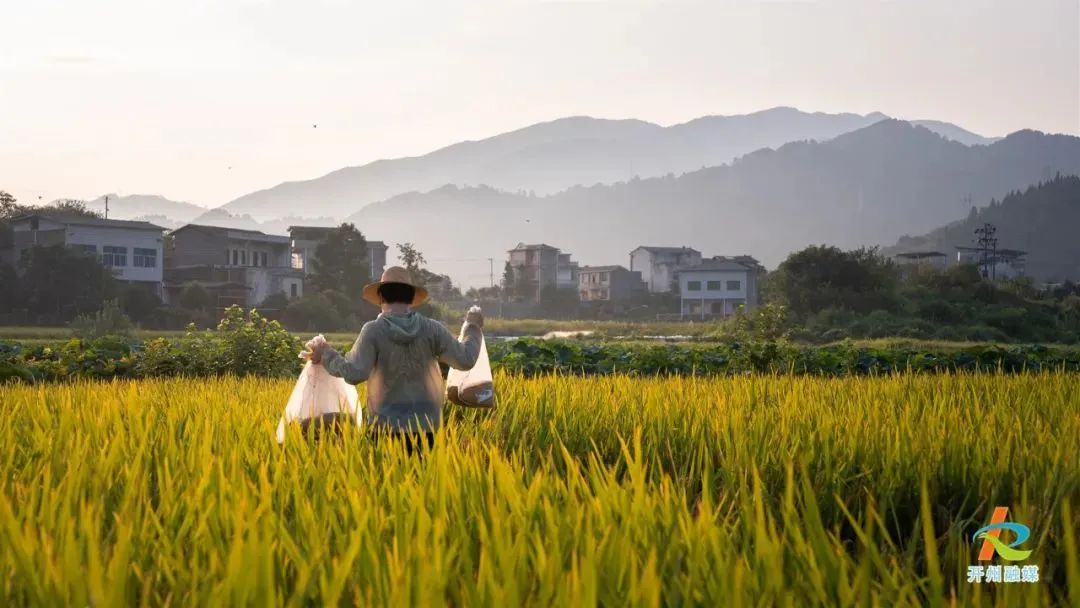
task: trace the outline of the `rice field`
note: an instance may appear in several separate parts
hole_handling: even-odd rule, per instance
[[[499,375],[500,408],[493,412],[448,410],[445,430],[424,458],[408,457],[402,447],[349,430],[339,439],[310,442],[293,432],[283,449],[274,443],[274,430],[292,382],[266,379],[153,380],[0,387],[0,605],[184,605],[725,606],[1080,605],[1080,449],[1080,374],[929,375],[829,379],[783,376],[716,378],[527,378]],[[1010,519],[1031,526],[1029,563],[1039,565],[1039,583],[968,584],[967,568],[978,563],[972,534],[986,523],[994,506],[1010,506]]]

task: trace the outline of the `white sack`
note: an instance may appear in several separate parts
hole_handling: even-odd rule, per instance
[[[345,414],[350,416],[359,426],[362,416],[358,408],[358,396],[356,388],[340,378],[331,376],[322,365],[314,364],[309,361],[305,365],[291,394],[277,429],[277,440],[279,444],[284,442],[286,425],[295,422],[300,422],[329,414]]]
[[[495,406],[495,395],[490,364],[486,344],[482,338],[478,359],[475,364],[470,370],[464,371],[450,369],[447,378],[447,397],[452,403],[468,407],[479,407],[490,408]],[[464,338],[464,325],[460,338]]]

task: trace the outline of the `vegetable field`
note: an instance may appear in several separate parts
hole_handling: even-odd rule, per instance
[[[312,442],[293,432],[283,449],[273,443],[274,428],[293,381],[267,378],[155,379],[0,385],[0,605],[300,605],[609,606],[936,605],[1032,606],[1080,604],[1080,449],[1080,374],[1047,373],[943,373],[831,378],[784,375],[636,378],[620,375],[577,377],[499,375],[500,408],[493,412],[450,410],[434,450],[420,458],[406,456],[402,446],[347,430],[342,438]],[[965,575],[979,553],[971,534],[987,523],[994,506],[1009,506],[1011,519],[1031,527],[1029,563],[1040,566],[1038,583],[970,584]]]

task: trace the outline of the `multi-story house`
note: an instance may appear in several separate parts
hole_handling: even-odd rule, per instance
[[[561,253],[558,248],[545,244],[529,244],[519,243],[515,248],[508,251],[508,260],[514,276],[515,286],[529,286],[528,295],[520,294],[527,299],[538,300],[541,289],[558,286],[559,280],[559,257]]]
[[[677,268],[677,275],[680,297],[680,317],[685,318],[706,318],[725,317],[733,314],[743,305],[747,312],[755,310],[760,302],[759,283],[763,268],[755,259],[749,256],[726,257],[718,256],[693,265]]]
[[[75,250],[98,257],[103,265],[110,267],[118,280],[143,286],[162,297],[163,267],[163,235],[165,228],[146,222],[102,219],[98,218],[29,214],[11,220],[11,253],[9,259],[16,262],[26,256],[33,246],[63,245]]]
[[[303,271],[291,266],[291,239],[285,236],[271,235],[259,231],[189,224],[177,229],[169,235],[168,263],[165,272],[166,291],[171,299],[189,283],[195,282],[201,284],[216,297],[219,307],[234,303],[246,306],[258,305],[271,295],[282,294],[291,299],[303,295]]]
[[[317,247],[326,239],[327,234],[337,229],[335,227],[297,226],[289,226],[289,232],[292,243],[291,258],[291,264],[293,268],[303,270],[305,278],[313,273],[312,264],[316,258],[315,253]],[[377,280],[385,270],[388,247],[384,242],[367,240],[367,253],[370,264],[369,275],[372,280]]]
[[[630,270],[640,272],[651,293],[669,293],[674,289],[676,268],[691,266],[701,263],[702,259],[701,253],[689,247],[671,247],[641,246],[630,253]]]
[[[617,265],[611,266],[587,266],[581,269],[579,275],[579,294],[582,302],[598,302],[623,303],[644,296],[648,291],[640,272],[628,270],[624,267]]]
[[[557,287],[560,289],[577,289],[579,282],[579,276],[580,268],[579,264],[571,259],[572,255],[568,253],[563,253],[559,252],[557,266]]]

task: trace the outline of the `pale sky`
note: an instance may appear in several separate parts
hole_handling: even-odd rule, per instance
[[[782,104],[810,111],[884,112],[902,118],[947,120],[984,135],[1001,135],[1023,128],[1080,135],[1080,11],[1077,0],[872,0],[660,2],[656,1],[348,2],[344,0],[102,0],[96,1],[0,0],[0,187],[27,203],[60,197],[91,198],[107,192],[154,194],[214,207],[251,191],[383,158],[421,154],[464,139],[474,139],[568,115],[642,119],[666,125],[709,114],[747,113]]]

